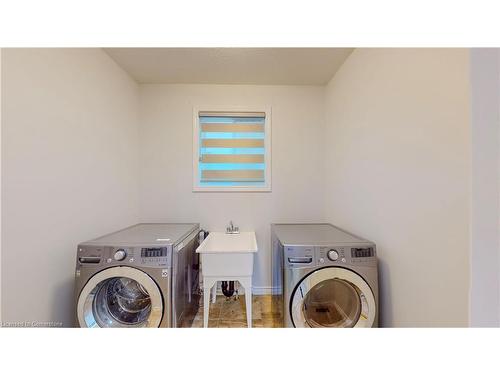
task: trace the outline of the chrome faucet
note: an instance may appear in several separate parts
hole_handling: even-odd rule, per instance
[[[226,234],[239,234],[239,228],[234,226],[232,221],[230,221],[230,223],[228,227],[226,227]]]

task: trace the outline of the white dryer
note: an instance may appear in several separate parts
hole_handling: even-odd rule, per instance
[[[378,280],[376,247],[374,243],[353,235],[330,224],[272,224],[273,266],[273,312],[280,317],[284,327],[325,328],[362,327],[376,327],[378,323]]]

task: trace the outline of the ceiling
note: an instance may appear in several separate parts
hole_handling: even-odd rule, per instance
[[[106,48],[105,51],[126,71],[139,83],[171,83],[226,84],[308,85],[324,85],[331,79],[353,49],[343,48]]]

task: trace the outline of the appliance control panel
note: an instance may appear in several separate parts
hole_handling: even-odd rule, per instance
[[[153,248],[140,248],[140,254],[141,264],[149,266],[162,266],[160,267],[170,266],[170,260],[171,258],[170,253],[170,249],[166,247],[155,247]]]
[[[318,251],[318,261],[317,265],[333,263],[337,263],[342,264],[347,262],[348,258],[346,258],[346,249],[343,247],[319,247],[317,251]]]
[[[299,246],[285,247],[284,261],[287,268],[307,268],[321,266],[337,265],[339,266],[351,264],[364,265],[368,266],[376,264],[375,249],[375,245],[351,245],[349,246],[327,246],[315,247]]]
[[[79,246],[77,254],[77,264],[80,266],[114,266],[121,265],[136,266],[154,268],[159,268],[170,267],[171,263],[171,247],[132,247],[90,246]]]
[[[336,264],[340,266],[343,264],[350,264],[369,265],[375,263],[376,265],[375,251],[375,247],[363,245],[364,246],[342,246],[320,247],[317,248],[317,261],[316,265],[329,265]]]

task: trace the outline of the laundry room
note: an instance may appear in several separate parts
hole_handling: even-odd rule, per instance
[[[1,320],[4,327],[214,327],[218,328],[343,327],[466,327],[499,325],[498,203],[498,143],[499,54],[496,49],[441,48],[1,48],[1,180],[2,191]]]

